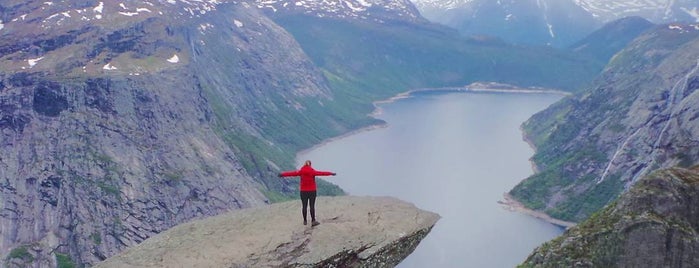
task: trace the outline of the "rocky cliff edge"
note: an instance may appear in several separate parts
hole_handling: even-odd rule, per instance
[[[316,213],[321,225],[313,227],[302,225],[301,204],[298,200],[256,208],[240,210],[217,216],[182,224],[148,239],[142,243],[96,265],[96,267],[386,267],[395,266],[412,252],[440,218],[438,214],[418,209],[413,205],[390,197],[319,197],[316,201]]]
[[[666,169],[654,172],[640,181],[617,200],[579,225],[568,230],[561,236],[539,247],[520,267],[699,267],[699,165],[690,169],[678,168]]]

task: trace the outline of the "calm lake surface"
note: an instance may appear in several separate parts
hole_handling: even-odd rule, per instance
[[[513,267],[522,262],[536,246],[562,233],[563,229],[530,216],[504,209],[497,201],[504,199],[502,195],[533,172],[528,160],[534,152],[523,140],[519,126],[532,115],[560,99],[561,95],[543,94],[438,92],[419,92],[409,98],[381,105],[382,113],[376,117],[387,121],[388,127],[363,132],[333,141],[300,155],[298,161],[310,159],[316,169],[334,171],[339,175],[327,178],[354,196],[391,196],[414,203],[417,207],[439,213],[442,218],[414,252],[398,267]],[[322,204],[317,204],[318,213],[322,219]]]

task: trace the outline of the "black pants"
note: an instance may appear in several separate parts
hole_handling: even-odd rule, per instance
[[[310,200],[310,213],[312,221],[316,221],[315,214],[315,207],[316,191],[302,191],[300,192],[300,196],[302,203],[302,210],[304,222],[308,221],[307,220],[307,207]]]

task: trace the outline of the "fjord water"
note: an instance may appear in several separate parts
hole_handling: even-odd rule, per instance
[[[535,247],[561,233],[561,228],[530,216],[504,209],[497,201],[503,200],[503,194],[533,172],[529,160],[534,151],[523,140],[519,127],[527,118],[561,98],[560,95],[542,94],[428,92],[419,92],[406,99],[380,105],[382,112],[377,117],[387,122],[387,127],[359,133],[330,142],[299,155],[298,162],[311,158],[316,169],[334,171],[339,175],[327,178],[352,195],[391,196],[414,203],[417,207],[439,213],[442,218],[418,247],[399,267],[513,267],[522,262]],[[317,204],[317,213],[322,220],[323,204]]]

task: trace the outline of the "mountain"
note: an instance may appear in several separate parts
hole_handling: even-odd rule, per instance
[[[556,218],[572,221],[581,221],[611,201],[640,178],[656,169],[676,166],[689,167],[699,162],[699,143],[695,137],[699,136],[699,93],[699,27],[695,25],[670,24],[656,27],[643,33],[620,52],[614,56],[604,71],[591,87],[536,114],[522,125],[526,137],[537,150],[532,159],[537,168],[537,173],[517,185],[510,193],[530,208],[543,211]]]
[[[363,1],[285,2],[189,1],[3,1],[0,5],[0,208],[0,255],[6,267],[49,267],[65,264],[91,266],[180,223],[297,197],[297,181],[276,179],[278,170],[293,168],[295,152],[357,128],[379,123],[366,115],[374,109],[372,102],[415,87],[461,86],[476,81],[493,81],[525,86],[539,86],[574,90],[591,79],[604,67],[601,62],[554,49],[516,46],[489,39],[467,39],[450,29],[430,23],[419,16],[411,3],[404,1]],[[321,180],[319,194],[342,194],[342,190]]]
[[[551,45],[555,47],[566,47],[581,39],[606,23],[626,17],[635,16],[642,17],[656,24],[663,24],[673,22],[685,22],[689,23],[699,21],[699,5],[693,0],[666,1],[662,0],[637,1],[629,0],[529,0],[522,1],[506,0],[495,1],[481,0],[413,0],[419,10],[427,19],[453,27],[467,35],[484,35],[495,36],[511,42],[523,44]]]
[[[340,17],[325,13],[319,13],[310,7],[308,12],[280,8],[293,6],[294,1],[284,1],[263,9],[273,20],[292,34],[316,65],[323,70],[332,88],[351,94],[346,99],[364,99],[362,103],[370,103],[372,99],[386,98],[407,90],[425,87],[462,86],[478,81],[494,81],[523,86],[536,86],[565,89],[571,91],[575,90],[591,80],[601,69],[604,63],[568,52],[551,49],[511,45],[501,41],[484,38],[465,38],[452,29],[419,19],[412,19],[412,15],[394,16],[389,19],[383,15],[378,19],[364,18],[360,16]],[[365,1],[376,6],[383,1]],[[399,10],[412,10],[415,8],[399,8]],[[258,1],[260,6],[267,1]],[[411,6],[410,2],[401,2]]]
[[[313,228],[301,225],[299,212],[300,206],[298,201],[281,203],[259,208],[241,210],[183,224],[151,238],[121,254],[99,263],[94,267],[394,267],[412,252],[439,219],[439,215],[418,209],[414,205],[389,197],[359,197],[345,196],[329,198],[323,197],[318,199],[319,206],[323,207],[323,214],[319,215],[321,224]]]
[[[353,0],[331,1],[300,1],[278,0],[255,0],[258,8],[274,13],[278,12],[288,14],[302,14],[315,17],[369,21],[370,22],[383,23],[389,21],[398,21],[410,23],[422,23],[427,22],[419,13],[416,7],[409,0]]]
[[[699,5],[696,1],[690,0],[677,0],[673,1],[655,0],[648,0],[641,2],[630,0],[616,0],[612,1],[604,0],[575,0],[575,3],[585,9],[600,21],[606,22],[629,16],[637,16],[645,18],[657,24],[663,24],[675,22],[684,22],[688,23],[699,22],[699,13],[698,11]]]
[[[533,45],[550,45],[556,47],[564,47],[573,43],[594,30],[601,25],[587,12],[571,1],[545,0],[526,0],[522,1],[508,0],[495,1],[481,0],[473,0],[471,1],[449,1],[446,7],[441,1],[415,1],[422,14],[430,20],[456,28],[465,35],[479,35],[494,36],[513,43]]]
[[[656,171],[642,179],[618,199],[580,224],[568,230],[561,236],[537,248],[520,267],[699,267],[699,209],[699,166],[689,169],[673,168]]]
[[[217,1],[125,1],[121,2],[85,1],[6,1],[1,4],[3,26],[0,30],[0,149],[0,255],[5,267],[5,256],[22,253],[21,267],[50,267],[61,261],[90,266],[177,224],[231,210],[262,205],[281,195],[293,195],[298,185],[274,177],[279,169],[292,167],[294,153],[327,137],[336,135],[367,121],[353,121],[347,117],[338,119],[341,108],[327,107],[334,99],[323,76],[290,35],[254,8],[235,3],[221,4]]]
[[[640,17],[626,17],[606,24],[601,28],[597,30],[588,36],[569,47],[573,51],[591,56],[601,61],[607,61],[618,52],[625,48],[628,44],[645,31],[655,26],[647,20]]]

